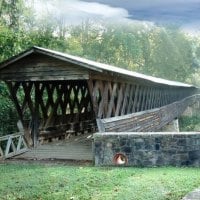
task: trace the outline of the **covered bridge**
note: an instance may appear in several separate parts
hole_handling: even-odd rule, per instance
[[[9,89],[11,97],[15,105],[20,120],[26,133],[25,135],[27,139],[32,141],[35,147],[41,141],[47,140],[48,141],[55,137],[63,138],[70,134],[75,135],[82,134],[89,132],[93,133],[97,131],[151,131],[158,130],[165,125],[181,114],[188,105],[192,101],[189,97],[196,93],[197,89],[194,86],[178,82],[166,80],[145,75],[78,57],[38,47],[32,47],[32,48],[0,64],[0,79],[6,83]]]

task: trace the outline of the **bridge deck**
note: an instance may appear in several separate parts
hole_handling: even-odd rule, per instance
[[[52,142],[47,144],[44,144],[40,145],[36,148],[31,149],[27,152],[23,154],[16,156],[15,155],[15,159],[21,159],[40,160],[53,159],[74,160],[87,160],[89,161],[93,159],[92,154],[92,135],[83,135],[78,137],[74,137],[68,140]]]

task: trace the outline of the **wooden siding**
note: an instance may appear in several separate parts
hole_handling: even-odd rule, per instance
[[[112,132],[133,131],[139,132],[152,131],[156,131],[158,130],[181,115],[188,106],[193,104],[197,101],[200,101],[200,95],[194,95],[181,100],[167,105],[160,108],[153,109],[140,112],[122,116],[114,117],[103,119],[97,119],[97,123],[99,131],[102,132]]]
[[[89,78],[89,74],[88,70],[74,64],[62,61],[45,55],[37,54],[36,53],[28,56],[19,60],[0,70],[0,78],[1,80],[12,81],[27,81],[58,80],[74,80],[87,79]]]

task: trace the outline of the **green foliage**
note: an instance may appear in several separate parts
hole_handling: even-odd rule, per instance
[[[27,199],[41,199],[45,200],[49,199],[94,200],[109,200],[113,199],[120,200],[167,200],[178,200],[200,185],[200,170],[193,168],[145,168],[141,169],[137,168],[103,168],[66,166],[33,165],[29,164],[14,165],[16,164],[9,165],[0,165],[0,175],[3,179],[0,183],[0,195],[2,200]]]
[[[17,116],[15,108],[12,102],[9,97],[8,91],[5,85],[6,84],[0,83],[0,136],[8,134],[10,134],[15,131],[16,131],[17,127],[16,129]]]
[[[180,131],[199,131],[200,129],[200,116],[199,114],[197,115],[189,117],[191,116],[182,116],[179,120]]]
[[[184,33],[180,32],[177,28],[149,27],[142,25],[131,25],[127,26],[123,25],[119,26],[106,26],[98,25],[88,22],[81,26],[75,27],[68,31],[70,36],[68,40],[69,45],[66,51],[101,62],[106,63],[125,68],[147,74],[173,80],[192,82],[192,75],[195,71],[192,66],[193,60],[193,53],[192,44],[189,38]]]
[[[4,24],[10,28],[15,29],[15,30],[18,29],[21,21],[23,12],[24,6],[24,1],[22,0],[1,0],[0,5],[0,22]]]

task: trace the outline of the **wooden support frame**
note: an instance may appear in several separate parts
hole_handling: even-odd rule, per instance
[[[136,85],[135,93],[133,105],[132,113],[136,112],[137,108],[138,99],[139,89],[139,85]]]
[[[137,105],[137,112],[141,111],[142,98],[143,92],[143,87],[140,86],[139,93],[139,97]]]
[[[15,134],[3,136],[4,137],[0,137],[0,156],[0,160],[3,159],[9,158],[25,152],[28,151],[28,148],[26,143],[24,137],[23,133],[15,133]],[[5,145],[1,145],[2,144],[7,144]]]
[[[118,83],[114,83],[113,85],[112,92],[111,90],[110,92],[110,100],[108,104],[108,108],[107,112],[106,117],[107,118],[112,116],[112,110],[115,114],[115,96],[117,92]],[[111,88],[110,86],[110,91],[111,89]]]
[[[121,114],[122,115],[126,114],[127,106],[127,105],[129,94],[130,89],[131,85],[130,84],[126,84],[126,86],[124,87],[126,87],[125,91],[124,96],[122,107]]]
[[[124,96],[123,92],[125,87],[125,83],[121,83],[123,84],[120,84],[119,94],[118,95],[117,106],[116,107],[115,116],[119,116],[120,115],[120,111],[122,108],[123,96]]]
[[[39,86],[40,88],[40,83],[37,82],[33,85],[35,85],[35,106],[32,116],[32,123],[33,125],[32,129],[32,133],[33,143],[34,147],[36,147],[38,142],[39,132],[39,116],[40,118],[39,114],[40,116],[39,111],[39,97],[40,93]]]
[[[26,112],[30,113],[30,119],[32,140],[35,147],[36,147],[39,140],[40,135],[40,131],[42,131],[49,127],[53,127],[64,124],[68,123],[78,123],[80,120],[85,121],[91,120],[87,123],[94,123],[92,127],[96,126],[94,121],[95,117],[93,109],[93,105],[87,81],[83,80],[75,81],[40,81],[34,82],[6,82],[10,92],[11,97],[24,127],[24,121],[28,121],[24,117],[24,113]],[[88,117],[82,118],[84,113],[88,113]],[[82,128],[77,128],[76,126],[76,130],[83,132]],[[67,121],[65,120],[66,118],[71,120]],[[100,90],[103,91],[103,86]],[[72,131],[76,134],[76,131]],[[90,129],[94,130],[95,128]],[[68,127],[68,125],[65,126]],[[26,127],[23,128],[26,129]]]
[[[145,106],[147,97],[146,98],[147,92],[147,88],[145,87],[143,87],[142,101],[141,104],[141,111],[145,110]]]
[[[129,100],[127,110],[127,114],[130,113],[132,113],[132,109],[134,102],[134,97],[135,89],[135,85],[131,85],[130,90]]]

